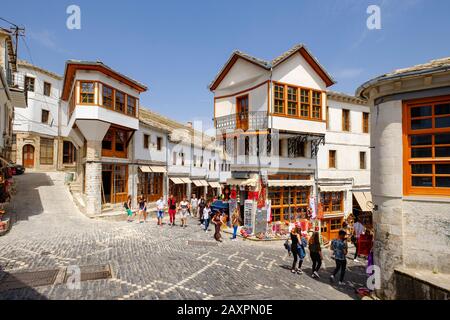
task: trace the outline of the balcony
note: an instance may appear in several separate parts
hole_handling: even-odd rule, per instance
[[[263,111],[256,111],[252,112],[246,112],[236,113],[225,116],[215,118],[215,126],[217,130],[236,130],[240,129],[244,131],[251,130],[263,130],[268,128],[268,119],[267,112]]]

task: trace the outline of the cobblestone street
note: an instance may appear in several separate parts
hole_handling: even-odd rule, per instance
[[[202,232],[194,219],[189,220],[190,225],[186,228],[164,226],[158,227],[154,218],[145,224],[91,220],[81,214],[73,204],[68,190],[64,185],[64,175],[57,173],[27,173],[16,178],[18,191],[9,207],[15,222],[11,231],[0,239],[0,283],[9,274],[30,271],[58,269],[72,265],[85,266],[110,264],[113,271],[110,279],[82,281],[80,289],[70,289],[65,283],[0,291],[0,299],[302,299],[356,299],[355,288],[362,286],[365,281],[363,261],[358,264],[349,259],[346,285],[342,287],[329,283],[329,275],[335,265],[329,256],[329,251],[325,249],[325,257],[320,280],[310,278],[311,263],[308,257],[304,262],[304,275],[294,275],[289,271],[292,261],[280,242],[263,243],[239,240],[231,242],[228,235],[224,234],[224,242],[217,245],[213,239],[213,232],[208,233]]]

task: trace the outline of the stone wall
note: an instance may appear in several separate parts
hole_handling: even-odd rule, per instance
[[[403,208],[404,230],[403,238],[404,244],[403,254],[404,258],[404,265],[409,268],[422,269],[432,271],[438,273],[445,273],[450,274],[450,199],[441,199],[443,200],[421,198],[411,199],[408,198],[403,200]]]

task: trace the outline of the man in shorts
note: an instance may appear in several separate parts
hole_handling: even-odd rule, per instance
[[[183,197],[183,200],[180,202],[179,207],[180,216],[181,222],[181,227],[187,227],[187,220],[188,212],[190,207],[189,203],[186,198],[187,197]]]
[[[157,211],[157,225],[163,226],[162,225],[162,221],[164,213],[165,205],[164,201],[162,196],[156,203]]]

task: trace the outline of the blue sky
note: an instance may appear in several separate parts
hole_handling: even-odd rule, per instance
[[[213,115],[213,100],[207,86],[232,52],[237,49],[264,59],[271,59],[298,43],[304,43],[339,83],[330,89],[353,94],[357,86],[373,77],[395,69],[425,62],[432,59],[450,56],[450,0],[388,0],[254,1],[250,0],[132,1],[79,1],[22,1],[20,6],[14,0],[2,3],[0,16],[26,28],[26,40],[30,48],[33,63],[62,75],[64,68],[64,63],[66,59],[100,60],[121,72],[148,85],[150,90],[141,96],[141,104],[182,122],[197,120],[210,121]],[[81,7],[81,30],[67,30],[66,25],[66,7],[72,3]],[[382,30],[368,30],[366,26],[367,15],[366,10],[369,4],[379,5],[381,9]],[[26,48],[20,43],[19,54],[22,59],[31,60]]]

